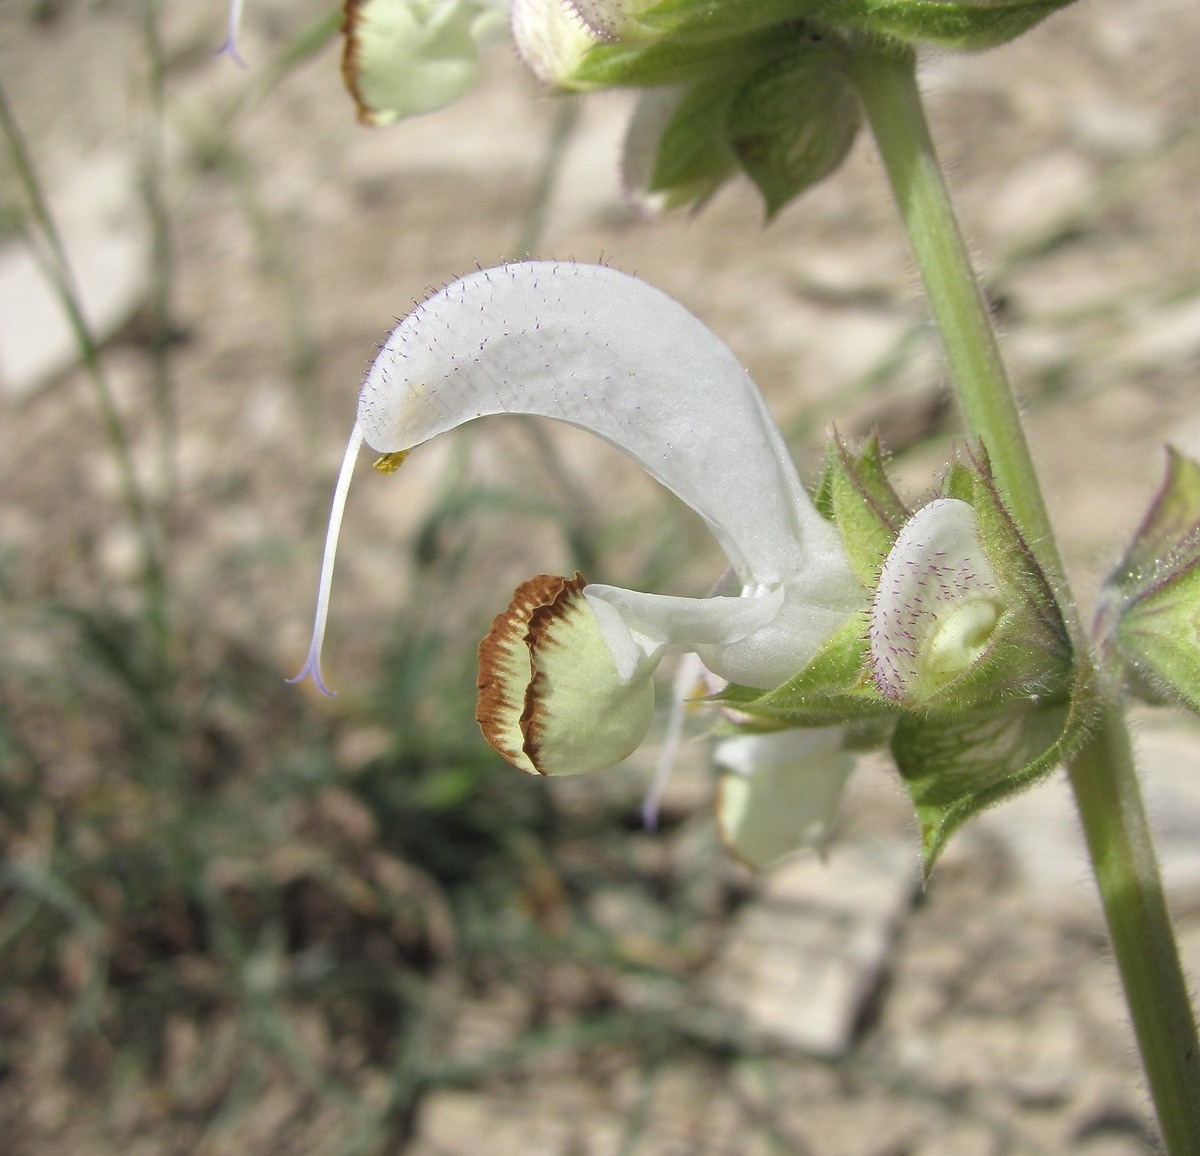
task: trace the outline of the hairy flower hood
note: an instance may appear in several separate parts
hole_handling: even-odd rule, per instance
[[[701,598],[668,597],[594,584],[581,587],[599,636],[611,657],[613,676],[623,684],[647,678],[666,648],[698,652],[713,671],[732,681],[763,688],[777,685],[801,668],[864,598],[833,527],[819,515],[802,486],[782,438],[751,378],[724,344],[681,305],[644,282],[603,266],[530,261],[477,272],[449,284],[406,317],[386,341],[362,387],[355,424],[335,494],[312,645],[304,671],[323,689],[320,655],[338,527],[354,461],[362,441],[386,455],[407,451],[466,422],[490,414],[528,414],[553,418],[586,429],[623,451],[700,515],[731,562],[741,593]]]

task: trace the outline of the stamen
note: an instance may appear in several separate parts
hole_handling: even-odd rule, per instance
[[[383,454],[372,464],[372,468],[382,474],[389,475],[397,471],[406,459],[411,451],[407,449]]]
[[[247,64],[240,54],[238,47],[238,41],[244,4],[244,0],[230,0],[227,34],[225,41],[217,51],[216,55],[224,55],[229,57],[242,68],[248,68]]]
[[[681,744],[683,727],[690,699],[709,693],[710,688],[705,686],[706,667],[696,653],[685,653],[681,659],[672,684],[671,707],[663,742],[654,777],[641,809],[644,829],[648,832],[656,832],[661,804],[672,773],[675,759]],[[726,569],[709,591],[709,597],[737,593],[737,577],[732,567]]]
[[[652,782],[641,808],[644,829],[649,832],[657,831],[661,803],[668,785],[681,742],[685,718],[690,702],[703,678],[704,667],[699,657],[693,653],[682,655],[672,686],[671,705],[661,750]]]
[[[323,555],[313,631],[305,663],[297,675],[286,681],[290,684],[297,684],[309,676],[320,692],[331,698],[336,693],[329,689],[323,678],[320,661],[327,621],[330,600],[332,577],[339,536],[348,490],[359,451],[363,442],[363,433],[357,421],[351,434],[335,486]]]

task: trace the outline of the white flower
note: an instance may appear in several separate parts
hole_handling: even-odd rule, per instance
[[[655,667],[667,649],[698,653],[710,670],[731,681],[757,688],[774,688],[801,669],[864,599],[834,528],[819,515],[801,484],[783,441],[753,381],[724,344],[680,304],[643,282],[607,267],[531,261],[477,272],[452,283],[420,306],[394,330],[369,371],[335,493],[310,654],[301,673],[325,691],[320,658],[338,530],[353,465],[362,441],[385,454],[400,453],[479,416],[524,413],[554,418],[590,431],[629,455],[702,517],[732,564],[738,593],[704,598],[665,596],[560,579],[521,592],[481,650],[490,742],[524,769],[563,774],[617,761],[636,747],[649,723],[647,688]],[[556,661],[563,652],[579,655],[581,666]],[[590,721],[603,714],[603,742]],[[553,748],[553,761],[537,755]]]
[[[810,729],[739,735],[718,743],[713,760],[729,773],[722,776],[717,803],[717,818],[721,838],[732,855],[754,869],[762,869],[795,852],[810,848],[821,849],[827,840],[844,784],[854,765],[854,756],[843,748],[843,731],[840,726]]]
[[[381,127],[404,117],[433,112],[453,102],[470,88],[476,77],[480,50],[501,39],[506,26],[506,0],[348,0],[345,6],[343,76],[357,106],[360,121]]]
[[[566,87],[589,48],[617,38],[638,39],[639,31],[633,14],[640,5],[628,0],[511,0],[436,0],[346,0],[342,73],[363,121],[377,126],[443,108],[465,93],[476,78],[480,50],[499,42],[508,29],[520,55],[534,74],[548,83]],[[228,51],[235,55],[234,36],[242,0],[232,0]]]

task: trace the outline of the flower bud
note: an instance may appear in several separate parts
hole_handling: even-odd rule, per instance
[[[1051,588],[996,493],[986,462],[973,461],[953,467],[946,484],[951,495],[924,505],[904,526],[882,567],[870,618],[870,647],[874,681],[881,694],[902,705],[926,711],[957,712],[992,709],[1006,702],[1059,696],[1071,682],[1073,663],[1070,641]]]
[[[987,649],[1005,607],[1004,599],[979,537],[975,511],[967,502],[944,497],[927,504],[905,525],[883,566],[871,618],[871,649],[876,685],[887,698],[912,703],[929,701],[944,686],[971,667]]]

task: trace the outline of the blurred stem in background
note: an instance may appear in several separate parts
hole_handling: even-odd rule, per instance
[[[1042,496],[1014,394],[1008,381],[985,302],[977,284],[942,174],[923,110],[913,52],[859,49],[851,70],[883,160],[947,356],[954,388],[968,429],[984,442],[1002,495],[1056,590],[1072,634],[1081,671],[1077,693],[1090,697],[1083,709],[1094,720],[1082,748],[1067,763],[1138,1042],[1169,1154],[1182,1156],[1200,1152],[1200,1046],[1134,764],[1122,703],[1093,665],[1090,647],[1073,600]]]
[[[160,0],[144,0],[142,19],[142,41],[147,70],[146,103],[140,161],[141,195],[150,230],[150,276],[149,311],[152,372],[151,396],[158,428],[159,522],[164,527],[163,542],[169,547],[177,482],[178,421],[172,369],[172,346],[175,336],[172,295],[173,261],[169,211],[164,187],[165,171],[164,133],[165,125],[165,59],[159,24]]]
[[[118,471],[124,505],[138,538],[141,556],[141,586],[144,592],[144,614],[156,666],[164,679],[169,669],[169,623],[167,577],[163,536],[136,472],[129,433],[117,405],[95,336],[84,314],[81,295],[37,169],[3,89],[0,84],[0,130],[27,202],[26,238],[39,265],[67,318],[94,394],[108,444]]]

